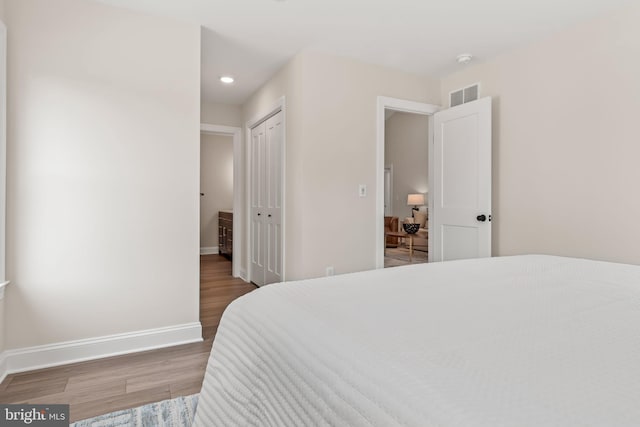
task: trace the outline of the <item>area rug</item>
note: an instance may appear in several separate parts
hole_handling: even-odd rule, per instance
[[[413,251],[412,262],[409,261],[409,250],[406,248],[401,247],[397,248],[387,248],[384,260],[384,264],[385,268],[420,263],[427,263],[427,253],[422,251],[416,250]]]
[[[179,397],[173,399],[156,402],[138,407],[114,412],[88,419],[83,420],[70,424],[70,427],[190,427],[193,423],[195,413],[198,401],[198,394]]]

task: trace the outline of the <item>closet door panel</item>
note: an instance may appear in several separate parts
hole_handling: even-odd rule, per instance
[[[250,199],[251,203],[250,210],[251,267],[251,281],[258,285],[265,284],[265,230],[263,218],[265,215],[265,190],[266,186],[263,178],[265,174],[265,156],[266,124],[262,123],[251,130],[251,190]]]
[[[266,121],[265,168],[265,199],[267,216],[264,220],[266,229],[265,240],[266,262],[265,283],[273,283],[282,281],[282,155],[283,127],[281,111]]]

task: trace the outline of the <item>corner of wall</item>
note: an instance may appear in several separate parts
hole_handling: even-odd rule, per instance
[[[6,327],[4,303],[5,289],[5,285],[0,285],[0,383],[4,380],[6,373],[5,352],[4,354],[5,342]],[[2,110],[0,113],[2,116],[2,124],[1,126],[3,134],[1,138],[2,161],[5,161],[6,150],[5,143],[6,120],[4,108],[6,100],[2,99]],[[4,244],[4,233],[5,221],[4,223],[5,191],[4,187],[0,192],[0,209],[2,209],[2,218],[0,221],[1,228],[0,233],[3,246]],[[6,68],[5,70],[6,59],[5,55],[6,51],[6,40],[2,40],[2,79],[0,84],[5,85],[6,75]],[[5,16],[5,0],[0,0],[0,30],[5,34],[6,21]],[[2,268],[0,268],[0,280],[4,280],[5,273],[4,270],[5,262],[4,258],[5,254],[4,247],[0,248],[0,255],[2,258],[0,261]],[[4,99],[5,93],[4,88],[0,90]],[[6,170],[4,163],[1,168],[4,174]],[[5,184],[3,179],[2,185]]]

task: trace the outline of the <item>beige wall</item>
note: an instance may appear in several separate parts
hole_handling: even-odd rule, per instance
[[[375,268],[376,225],[376,106],[379,95],[435,104],[439,104],[439,81],[335,56],[312,53],[305,56],[304,67],[305,78],[304,91],[304,140],[301,161],[304,165],[304,219],[306,224],[303,245],[300,251],[305,257],[301,268],[296,272],[299,277],[312,277],[324,275],[326,266],[335,266],[336,274]],[[364,199],[358,196],[358,184],[367,184],[368,194]]]
[[[481,82],[482,95],[494,96],[493,195],[494,254],[545,253],[594,258],[640,264],[640,228],[636,225],[640,214],[640,199],[636,195],[640,178],[637,118],[640,107],[640,56],[634,53],[640,52],[640,7],[635,6],[618,13],[593,21],[557,35],[553,38],[445,78],[442,83],[443,100],[449,91],[476,82]]]
[[[412,214],[412,207],[407,205],[407,195],[415,193],[428,193],[428,116],[401,112],[396,112],[385,122],[385,167],[393,165],[393,190],[392,215],[398,217],[400,221]],[[423,211],[426,207],[420,207]]]
[[[246,121],[266,110],[281,96],[286,96],[286,166],[285,227],[286,243],[285,268],[287,280],[324,276],[326,266],[334,266],[337,274],[375,268],[376,118],[377,96],[386,96],[432,103],[439,103],[439,81],[331,55],[305,51],[298,55],[269,82],[253,96],[243,109],[243,116]],[[365,199],[358,196],[358,184],[367,184],[368,195]]]
[[[201,123],[238,127],[242,127],[242,106],[232,105],[215,104],[203,102],[201,105]]]
[[[223,210],[232,210],[233,206],[233,137],[227,136],[201,134],[201,142],[200,171],[201,169],[200,190],[205,195],[200,198],[200,248],[218,247],[218,211]]]
[[[8,199],[7,271],[12,282],[6,294],[7,348],[16,348],[198,322],[199,280],[198,248],[200,81],[200,28],[81,0],[8,0],[5,10],[9,30]]]

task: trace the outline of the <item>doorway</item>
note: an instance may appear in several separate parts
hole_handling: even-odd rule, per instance
[[[438,106],[379,96],[377,108],[376,231],[377,243],[376,250],[376,268],[384,267],[385,234],[384,229],[384,209],[385,113],[386,109],[428,115],[428,151],[429,155],[428,182],[434,186],[423,201],[420,194],[408,194],[407,205],[425,204],[432,218],[428,223],[428,261],[440,261],[491,256],[491,187],[492,97],[485,97],[441,111]],[[420,202],[410,202],[419,198]]]
[[[201,124],[201,144],[214,144],[207,148],[214,148],[213,145],[224,145],[225,141],[231,140],[232,148],[232,155],[230,159],[229,147],[223,148],[218,146],[211,150],[217,153],[226,153],[218,165],[211,165],[220,169],[220,178],[215,173],[213,178],[222,181],[219,186],[214,184],[216,189],[213,193],[201,188],[201,216],[200,221],[201,227],[201,253],[218,253],[220,249],[218,222],[219,211],[230,211],[229,215],[233,224],[229,238],[233,242],[230,252],[230,256],[232,263],[232,276],[244,278],[240,270],[240,256],[243,247],[241,215],[242,201],[241,192],[244,169],[242,160],[241,129],[236,127],[208,124]],[[212,200],[218,194],[224,194],[225,190],[217,187],[230,188],[232,203],[224,195],[217,203]],[[208,165],[202,165],[203,159],[201,150],[201,186],[202,182],[204,169],[209,169]],[[205,203],[207,207],[207,218],[202,218],[202,208]],[[202,237],[202,232],[207,233],[206,239]]]
[[[246,281],[246,274],[241,269],[241,256],[244,245],[242,240],[243,230],[241,219],[243,175],[245,171],[242,154],[241,128],[209,124],[201,124],[200,177],[200,225],[201,229],[200,248],[200,320],[203,330],[203,338],[208,341],[213,339],[224,310],[232,300],[256,288]],[[224,220],[232,223],[231,232],[222,233],[219,227],[221,211]],[[226,249],[221,247],[221,240],[225,240],[231,260],[231,269],[227,260],[219,254]],[[232,241],[230,249],[228,241]]]
[[[386,123],[387,119],[393,119],[394,114],[401,113],[408,116],[402,118],[409,118],[415,115],[426,116],[427,120],[425,124],[427,130],[432,127],[432,115],[440,110],[439,106],[386,97],[378,97],[377,112],[377,148],[376,224],[376,268],[383,268],[385,264],[385,253],[387,245],[387,239],[385,227],[385,219],[386,213],[397,219],[397,227],[399,232],[406,217],[411,217],[413,212],[407,202],[408,194],[422,194],[424,198],[423,211],[429,211],[430,201],[428,190],[429,174],[427,157],[425,156],[423,174],[428,179],[421,184],[417,183],[404,183],[401,192],[398,188],[399,181],[397,172],[401,169],[395,159],[391,159],[386,154],[385,133],[387,127]],[[395,189],[390,209],[385,213],[385,169],[390,166],[390,162],[394,164],[394,174],[393,179]],[[428,151],[428,144],[431,144],[431,133],[426,130],[423,140],[425,146],[422,148]],[[430,243],[427,238],[425,262],[430,251]],[[411,156],[411,153],[402,153],[403,148],[398,147],[401,157]],[[409,238],[402,238],[409,246]],[[428,223],[424,223],[427,228],[426,234],[428,234]]]
[[[385,268],[411,264],[424,263],[428,261],[428,214],[426,203],[429,185],[428,178],[428,116],[420,114],[385,109],[385,164],[389,166],[385,167]],[[404,224],[416,224],[406,227],[416,227],[405,229]],[[394,170],[393,181],[391,177],[392,166]]]
[[[232,260],[232,233],[233,195],[234,191],[233,180],[233,136],[210,134],[203,133],[201,137],[200,152],[200,255],[221,254]]]

